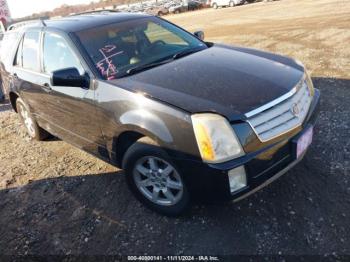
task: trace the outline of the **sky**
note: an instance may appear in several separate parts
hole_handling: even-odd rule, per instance
[[[91,0],[7,0],[8,4],[11,14],[12,18],[17,18],[25,16],[30,15],[33,13],[35,13],[43,11],[50,11],[57,7],[58,7],[64,4],[74,5],[77,4],[86,4],[91,2]]]

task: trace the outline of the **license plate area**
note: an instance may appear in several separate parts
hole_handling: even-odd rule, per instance
[[[304,154],[311,144],[313,139],[313,127],[311,126],[297,139],[296,144],[296,158],[298,159]]]

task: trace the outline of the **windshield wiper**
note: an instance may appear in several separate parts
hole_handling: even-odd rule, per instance
[[[173,60],[171,59],[167,59],[169,60],[164,60],[147,64],[146,64],[140,66],[134,67],[126,71],[126,74],[129,75],[133,74],[150,69],[157,66],[165,64]]]
[[[204,49],[203,47],[196,47],[194,48],[186,49],[177,53],[174,55],[173,56],[173,60],[178,59],[185,56],[189,55],[193,53],[195,53]]]
[[[144,71],[148,69],[162,65],[168,63],[172,61],[188,55],[199,51],[205,49],[202,47],[198,47],[194,48],[186,49],[175,54],[169,57],[165,58],[162,59],[155,62],[134,67],[126,71],[125,75],[130,75]]]

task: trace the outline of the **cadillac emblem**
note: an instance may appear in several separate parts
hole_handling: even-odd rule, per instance
[[[298,117],[300,113],[300,108],[299,110],[298,104],[294,103],[291,108],[291,113],[296,117]]]

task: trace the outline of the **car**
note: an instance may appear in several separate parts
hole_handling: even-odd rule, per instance
[[[169,8],[169,13],[173,13],[178,14],[178,13],[187,12],[188,10],[188,6],[183,4],[184,3],[178,3],[180,4],[176,4],[170,7]]]
[[[162,6],[153,6],[155,7],[151,7],[145,10],[146,13],[149,14],[159,16],[161,16],[165,15],[169,13],[169,10],[166,8]]]
[[[200,9],[204,7],[204,2],[198,1],[189,1],[188,4],[188,11],[192,11]]]
[[[224,7],[228,6],[233,7],[239,5],[244,4],[245,0],[209,0],[209,5],[215,9],[219,8],[220,7]]]
[[[181,3],[178,1],[172,1],[165,3],[163,6],[168,9],[173,6],[179,5]]]
[[[301,62],[284,56],[248,48],[213,43],[204,41],[204,33],[199,31],[192,34],[177,26],[159,17],[143,14],[105,12],[100,14],[94,13],[18,26],[6,33],[4,39],[7,49],[1,52],[0,72],[12,106],[26,128],[30,139],[42,140],[51,134],[123,170],[129,187],[137,199],[153,210],[168,216],[177,216],[187,211],[193,201],[238,201],[260,189],[285,173],[303,159],[312,141],[319,105],[320,91],[314,87],[310,76]]]

